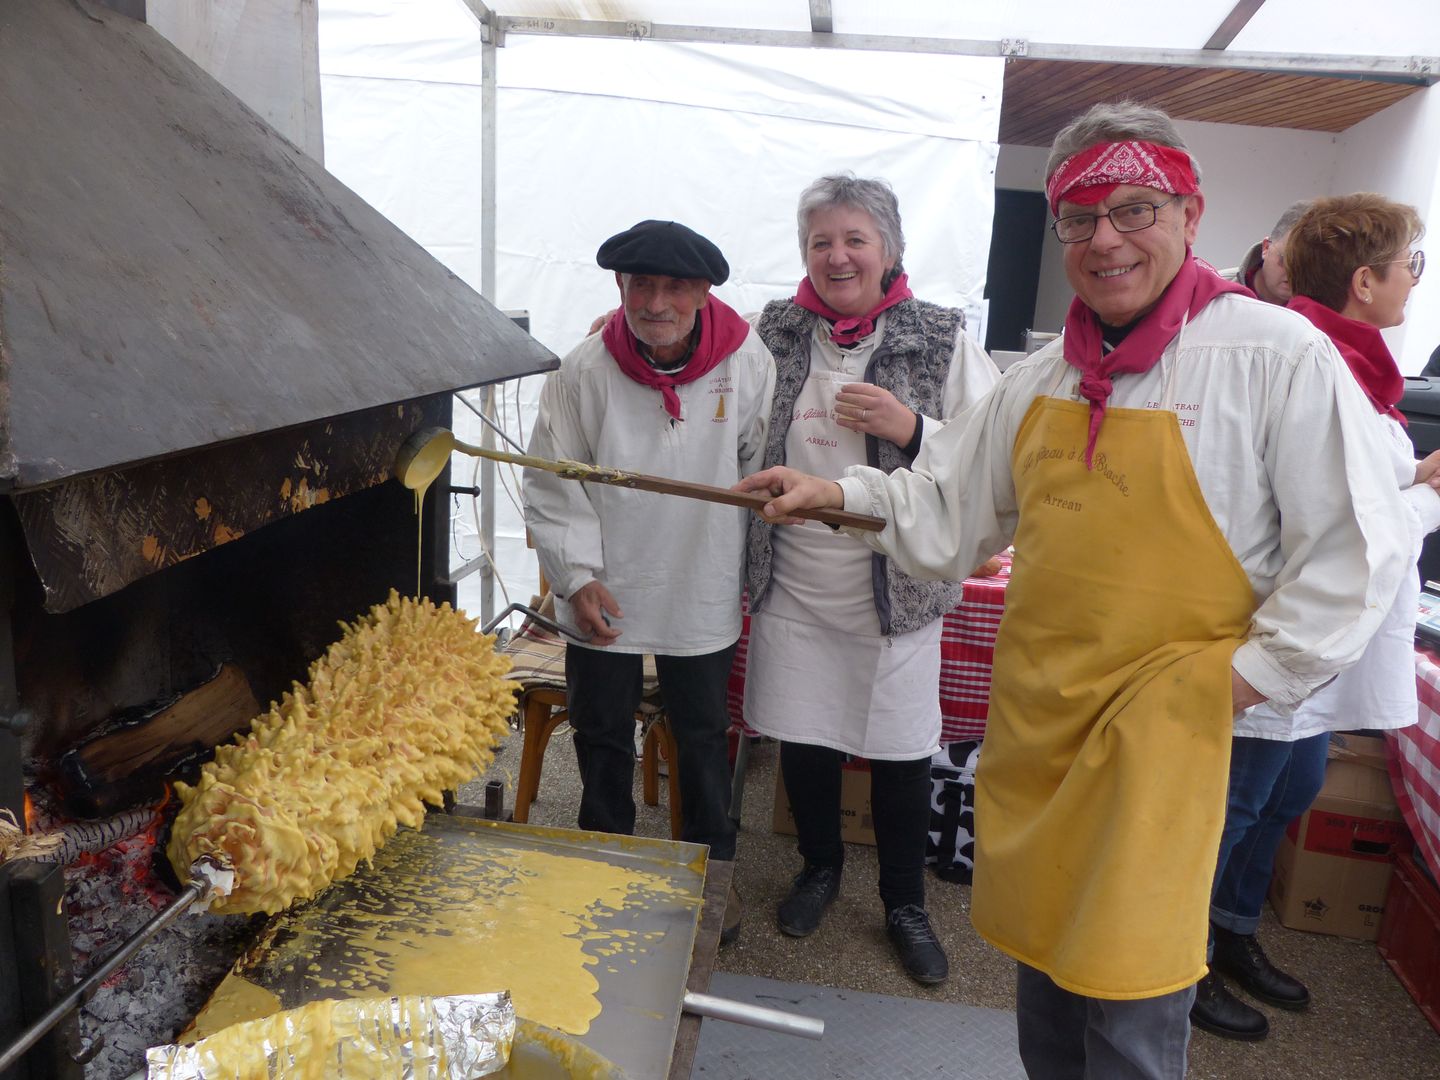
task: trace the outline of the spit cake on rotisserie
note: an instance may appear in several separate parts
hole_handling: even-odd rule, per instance
[[[229,913],[276,912],[313,895],[370,858],[401,824],[419,827],[427,804],[440,805],[443,791],[467,782],[493,759],[492,747],[507,730],[518,684],[505,679],[511,660],[493,650],[494,637],[478,634],[475,622],[446,605],[403,598],[392,590],[389,599],[352,624],[341,624],[344,634],[310,667],[308,685],[297,684],[231,744],[220,747],[195,786],[175,785],[182,803],[166,853],[182,879],[195,859],[210,854],[232,865],[237,877],[235,890],[212,910]]]

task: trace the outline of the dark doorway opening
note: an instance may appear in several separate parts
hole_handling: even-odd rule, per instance
[[[997,189],[985,295],[989,302],[985,347],[988,351],[1025,349],[1025,332],[1032,328],[1038,288],[1047,212],[1045,197],[1041,192]]]

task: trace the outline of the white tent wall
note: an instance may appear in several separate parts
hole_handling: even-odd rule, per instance
[[[318,61],[318,0],[233,0],[224,4],[201,3],[196,0],[146,0],[145,21],[309,156],[323,163],[322,121]]]
[[[839,170],[887,178],[897,190],[907,230],[906,268],[920,297],[968,310],[972,331],[983,337],[983,286],[990,242],[1002,61],[989,58],[514,37],[498,53],[497,306],[528,311],[534,336],[561,355],[580,342],[593,319],[617,303],[615,280],[593,262],[600,241],[646,217],[681,220],[716,240],[732,266],[731,278],[715,294],[744,313],[792,292],[803,271],[794,215],[797,194],[816,176]],[[480,50],[478,29],[455,0],[408,3],[403,22],[380,0],[336,0],[321,5],[321,66],[328,168],[474,286],[479,286]],[[536,590],[537,568],[511,499],[497,498],[495,560],[510,599],[526,602]],[[506,429],[522,444],[533,423],[539,378],[504,388]],[[478,530],[470,498],[460,498],[454,523],[455,561],[478,554]],[[479,578],[461,584],[461,604],[479,614]],[[461,408],[455,418],[461,436],[478,442],[479,424]],[[474,463],[456,459],[455,483],[470,484]]]
[[[1371,190],[1415,206],[1429,229],[1428,248],[1440,255],[1436,246],[1440,231],[1440,86],[1433,86],[1408,97],[1344,132],[1337,140],[1336,176],[1330,193]],[[1433,350],[1440,345],[1440,280],[1433,269],[1412,294],[1403,325],[1384,332],[1402,371],[1413,375],[1421,371]]]

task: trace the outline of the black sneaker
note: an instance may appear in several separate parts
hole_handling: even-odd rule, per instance
[[[1309,1006],[1310,996],[1307,987],[1297,979],[1275,967],[1269,960],[1255,935],[1236,933],[1215,925],[1213,929],[1215,940],[1213,967],[1233,979],[1246,991],[1260,1000],[1286,1009],[1301,1010]]]
[[[1207,973],[1197,984],[1196,995],[1190,1014],[1190,1019],[1193,1025],[1220,1037],[1240,1041],[1257,1041],[1267,1037],[1269,1025],[1265,1015],[1245,1004],[1232,994],[1219,976],[1212,971]]]
[[[819,866],[807,863],[799,874],[793,879],[789,892],[777,909],[777,923],[782,932],[793,937],[804,937],[813,933],[818,927],[825,910],[834,900],[838,892],[842,870],[842,866]]]
[[[887,915],[886,923],[887,933],[895,948],[904,969],[911,978],[923,984],[931,985],[943,982],[949,975],[948,959],[932,928],[927,912],[920,905],[910,904],[891,910]]]

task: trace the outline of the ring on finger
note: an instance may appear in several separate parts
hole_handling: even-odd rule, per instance
[[[863,422],[867,420],[869,412],[868,408],[863,408],[860,413],[860,420]]]

